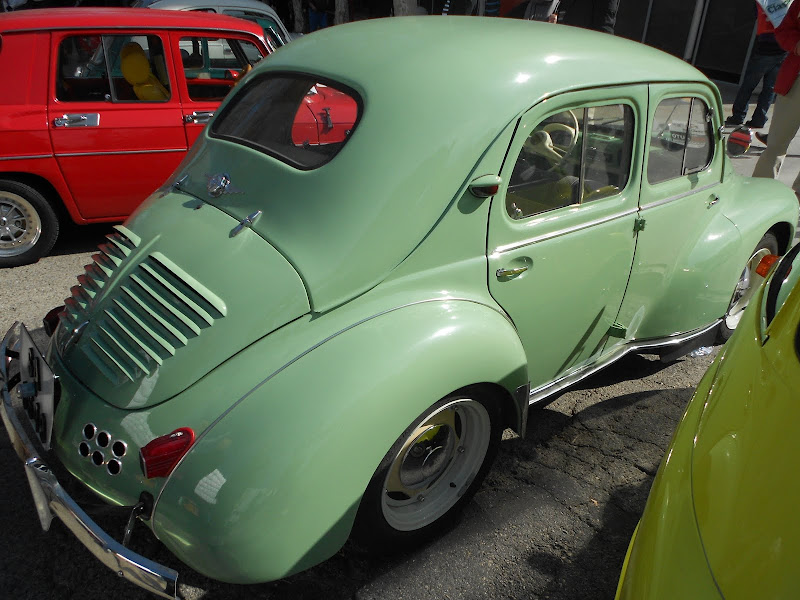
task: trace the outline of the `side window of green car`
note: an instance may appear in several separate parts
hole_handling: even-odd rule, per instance
[[[654,184],[705,170],[713,158],[714,136],[711,112],[704,101],[695,97],[666,98],[657,106],[650,138],[647,174],[649,184]]]
[[[633,112],[630,106],[621,103],[566,110],[549,116],[536,125],[524,143],[513,170],[506,196],[506,209],[511,218],[520,219],[563,207],[584,203],[617,194],[626,186],[630,173],[634,124]]]

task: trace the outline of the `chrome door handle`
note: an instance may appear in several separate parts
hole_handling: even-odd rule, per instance
[[[54,127],[95,127],[99,126],[100,115],[97,112],[92,114],[65,114],[60,117],[54,118],[53,123]]]
[[[202,124],[206,123],[213,117],[214,113],[213,111],[195,111],[190,114],[184,115],[184,122],[188,124],[189,123]]]
[[[719,202],[720,200],[719,196],[714,195],[708,202],[707,208],[710,208]]]
[[[520,274],[526,271],[529,267],[525,266],[509,269],[505,269],[501,268],[496,271],[496,277],[499,278],[508,277],[512,277]]]

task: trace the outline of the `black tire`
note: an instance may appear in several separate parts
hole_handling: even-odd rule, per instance
[[[477,387],[469,387],[449,395],[433,405],[407,428],[383,458],[362,497],[352,535],[355,542],[369,551],[382,553],[398,551],[418,546],[451,526],[460,512],[480,487],[498,451],[503,429],[500,406]]]
[[[15,267],[35,262],[51,250],[58,236],[59,230],[59,221],[53,208],[39,191],[28,185],[14,181],[0,180],[0,267]]]
[[[777,238],[773,233],[766,233],[759,241],[745,267],[735,288],[728,308],[723,318],[718,331],[718,342],[723,343],[731,337],[737,326],[743,312],[753,294],[764,279],[754,272],[762,256],[768,254],[778,255],[780,253]]]

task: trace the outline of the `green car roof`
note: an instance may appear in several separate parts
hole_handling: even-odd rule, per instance
[[[357,22],[321,30],[298,39],[289,52],[280,51],[264,62],[272,69],[311,70],[364,89],[368,96],[390,90],[405,94],[410,89],[415,90],[429,102],[443,102],[430,108],[441,111],[440,116],[473,117],[476,109],[494,113],[495,118],[524,111],[540,99],[559,92],[614,83],[689,80],[706,80],[705,76],[689,64],[659,50],[618,37],[568,26],[503,18],[427,16],[392,18]]]
[[[472,171],[491,144],[528,109],[544,98],[570,90],[647,81],[708,81],[699,71],[674,57],[638,43],[595,32],[559,25],[495,18],[429,16],[371,20],[328,28],[298,39],[263,60],[248,80],[273,72],[299,72],[347,85],[361,95],[364,113],[344,148],[328,163],[314,170],[299,172],[272,158],[258,159],[232,148],[229,142],[212,141],[194,169],[197,174],[229,171],[236,186],[257,177],[270,193],[224,196],[211,202],[240,219],[261,209],[265,215],[252,228],[276,247],[296,268],[306,284],[313,311],[325,311],[377,285],[422,242],[466,183],[477,174]],[[226,106],[249,88],[246,82],[226,100]]]

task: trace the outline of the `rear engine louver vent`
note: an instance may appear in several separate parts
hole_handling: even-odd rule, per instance
[[[227,309],[221,300],[161,253],[154,252],[133,267],[102,300],[102,310],[92,314],[93,327],[82,343],[84,352],[98,369],[113,383],[119,384],[149,376],[166,360],[225,315]],[[89,318],[87,312],[94,304],[114,271],[120,269],[137,244],[128,237],[116,233],[108,236],[109,242],[100,247],[101,253],[93,256],[94,262],[86,267],[86,273],[79,278],[80,285],[72,288],[73,296],[66,301],[66,324],[73,327]]]

